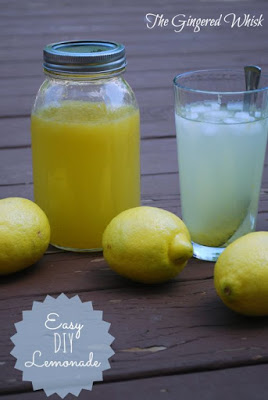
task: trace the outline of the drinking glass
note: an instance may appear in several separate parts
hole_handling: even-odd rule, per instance
[[[227,245],[239,237],[255,230],[258,204],[267,139],[268,123],[268,76],[261,75],[259,89],[246,91],[244,71],[224,69],[188,72],[174,77],[175,101],[175,114],[182,213],[182,217],[190,232],[193,243],[195,257],[204,260],[215,261]]]

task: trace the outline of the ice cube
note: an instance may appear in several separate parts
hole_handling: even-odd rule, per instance
[[[219,110],[220,110],[221,106],[219,103],[213,102],[215,103],[211,103],[211,106],[212,110],[216,110],[214,111]]]
[[[224,123],[229,124],[236,124],[238,123],[237,119],[229,117],[230,118],[225,118],[223,121]]]
[[[241,102],[230,102],[232,103],[228,103],[227,106],[227,110],[232,111],[242,111],[243,109],[243,103]]]
[[[255,118],[251,116],[250,116],[248,112],[236,112],[234,115],[235,119],[236,118],[238,122],[251,122],[255,121]]]
[[[262,114],[260,111],[256,111],[255,114],[256,119],[257,118],[261,118]]]
[[[236,112],[234,115],[235,118],[239,120],[247,120],[249,116],[249,113],[247,112],[239,111],[241,112]]]
[[[188,113],[186,117],[187,118],[191,120],[197,120],[198,118],[198,113],[190,112],[192,113]]]
[[[205,105],[211,109],[211,110],[216,111],[220,110],[221,106],[218,102],[214,101],[212,101],[206,100],[205,102],[204,100],[204,105]]]
[[[227,111],[222,110],[218,111],[212,111],[211,114],[212,116],[217,117],[217,118],[222,120],[223,119],[226,117],[230,116],[230,113]]]
[[[230,116],[230,113],[227,111],[220,110],[218,111],[210,111],[203,114],[203,117],[205,121],[210,122],[218,123],[222,122],[224,118],[226,118]]]
[[[193,103],[190,108],[190,111],[193,113],[203,113],[209,110],[209,108],[203,104],[201,103]]]

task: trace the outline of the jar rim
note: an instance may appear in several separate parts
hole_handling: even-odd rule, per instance
[[[45,71],[55,73],[61,73],[73,75],[93,74],[112,73],[125,69],[127,63],[126,62],[125,45],[116,42],[106,41],[75,40],[73,41],[66,41],[49,44],[43,49],[43,67]]]

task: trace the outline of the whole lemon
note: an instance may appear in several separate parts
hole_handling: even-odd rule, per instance
[[[147,207],[143,206],[130,209],[122,212],[113,219],[107,227],[103,235],[103,246],[104,256],[111,268],[120,275],[138,282],[147,283],[158,283],[166,281],[176,276],[185,266],[189,258],[192,257],[193,250],[188,230],[180,218],[165,210],[153,207]]]
[[[13,197],[15,198],[7,198],[0,200],[0,275],[10,274],[23,269],[33,264],[38,261],[46,250],[48,246],[50,238],[50,228],[48,220],[44,212],[40,209],[38,205],[27,199]]]
[[[214,281],[216,290],[221,299],[228,307],[237,312],[245,315],[254,316],[261,316],[268,315],[268,232],[254,232],[246,235],[236,240],[225,249],[216,262],[214,273]]]

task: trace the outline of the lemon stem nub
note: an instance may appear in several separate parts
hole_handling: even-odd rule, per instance
[[[230,287],[226,286],[224,289],[224,294],[228,296],[231,295],[232,292],[231,291]]]
[[[172,241],[169,248],[169,259],[175,263],[180,263],[185,260],[185,261],[192,257],[193,253],[193,248],[191,242],[183,233],[176,234]]]

